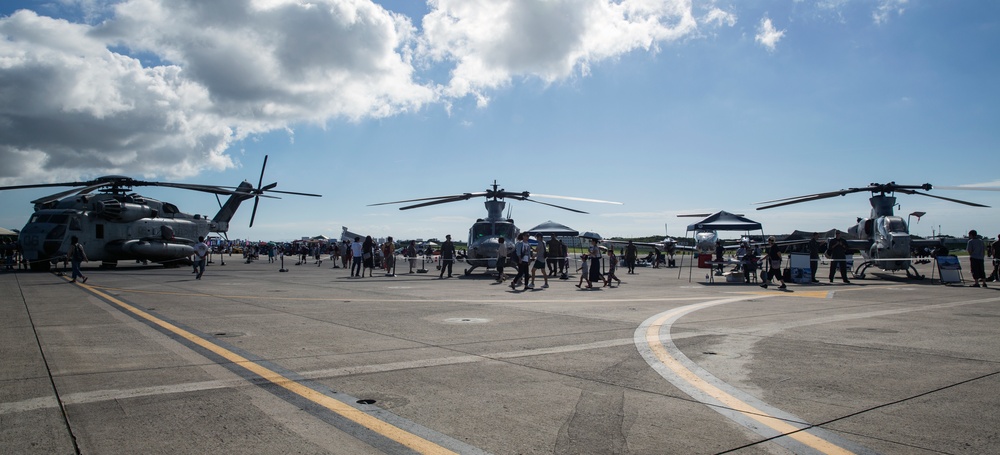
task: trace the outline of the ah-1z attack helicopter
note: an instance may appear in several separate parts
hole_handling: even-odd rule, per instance
[[[193,247],[199,237],[206,237],[210,232],[226,233],[230,222],[241,202],[254,198],[254,207],[250,223],[252,227],[260,197],[274,198],[264,192],[320,197],[321,195],[273,190],[277,183],[261,186],[267,159],[266,155],[257,188],[246,180],[236,187],[143,181],[123,176],[105,176],[82,182],[47,183],[0,187],[1,190],[70,186],[75,188],[31,201],[35,206],[35,211],[19,234],[18,241],[31,270],[48,271],[52,264],[63,260],[69,250],[71,237],[77,236],[89,260],[102,261],[102,267],[114,267],[119,260],[140,260],[171,265],[186,261],[194,252]],[[213,218],[184,213],[174,204],[145,197],[133,192],[132,188],[142,186],[170,187],[230,196]]]
[[[944,245],[937,239],[912,239],[909,233],[907,224],[902,217],[894,215],[896,200],[894,193],[925,196],[975,207],[989,207],[981,204],[924,193],[916,190],[929,191],[934,187],[930,184],[916,185],[899,185],[894,182],[884,184],[872,183],[867,187],[843,189],[835,191],[780,199],[758,203],[767,205],[757,208],[759,210],[812,201],[861,192],[870,192],[871,214],[869,218],[858,218],[856,225],[849,227],[848,232],[857,240],[846,240],[850,249],[859,251],[865,261],[855,267],[853,275],[858,278],[864,278],[864,272],[872,265],[884,271],[905,271],[908,277],[922,279],[912,262],[911,254],[914,248],[936,248]],[[938,187],[938,189],[971,189],[959,187]]]
[[[511,199],[532,202],[586,215],[587,212],[534,200],[530,197],[554,198],[586,202],[617,204],[622,204],[615,202],[554,195],[534,194],[527,192],[510,192],[498,187],[497,181],[493,182],[492,188],[479,192],[372,204],[370,206],[426,201],[421,203],[403,207],[399,210],[405,210],[446,203],[468,200],[474,197],[486,197],[485,206],[487,210],[487,217],[478,219],[469,230],[468,248],[466,261],[471,267],[463,271],[468,276],[477,267],[495,268],[500,236],[512,247],[520,231],[509,216],[502,216],[506,203],[503,199]]]

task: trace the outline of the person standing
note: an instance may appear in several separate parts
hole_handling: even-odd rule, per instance
[[[496,282],[501,283],[506,280],[504,270],[509,253],[509,249],[505,241],[504,237],[498,237],[498,244],[496,262],[497,278]]]
[[[999,234],[997,240],[992,243],[990,248],[992,260],[994,268],[992,272],[988,281],[1000,281],[1000,236]]]
[[[203,236],[199,236],[198,241],[194,246],[194,250],[197,263],[198,272],[196,276],[197,281],[201,279],[205,271],[207,259],[209,251],[208,245],[205,242]]]
[[[837,269],[839,268],[842,279],[844,283],[850,283],[847,277],[847,272],[846,255],[848,248],[846,240],[842,239],[839,231],[835,231],[835,237],[828,242],[828,249],[831,260],[829,276],[829,280],[832,284]]]
[[[819,264],[820,244],[818,240],[819,234],[820,233],[814,232],[807,246],[810,260],[811,276],[811,283],[819,283],[817,276],[818,268]]]
[[[374,269],[375,243],[371,236],[367,235],[362,245],[362,250],[363,268],[361,274],[363,278],[366,269],[369,273],[369,277],[371,277]]]
[[[417,255],[415,241],[411,240],[408,246],[404,250],[404,256],[407,258],[409,266],[409,272],[410,274],[414,273],[414,269]]]
[[[536,234],[536,239],[537,243],[535,257],[534,266],[532,267],[531,282],[531,286],[533,289],[536,275],[539,270],[542,270],[542,274],[544,281],[542,288],[548,288],[549,286],[547,278],[548,275],[545,273],[546,261],[545,262],[546,254],[545,244],[543,241],[543,234]]]
[[[360,237],[356,236],[350,247],[352,257],[351,272],[351,277],[362,277],[362,264],[363,248]]]
[[[724,244],[722,240],[718,240],[716,243],[715,254],[715,260],[718,264],[717,265],[716,276],[722,276],[724,272],[724,264],[721,263],[724,262],[725,249]]]
[[[628,274],[634,274],[637,260],[637,248],[633,241],[629,240],[625,248],[624,255],[624,259]]]
[[[395,260],[395,245],[392,237],[390,235],[381,247],[383,260],[382,264],[383,268],[387,274],[392,274],[393,270],[392,270]]]
[[[445,269],[447,268],[448,278],[452,278],[452,269],[456,253],[454,245],[451,239],[451,234],[446,235],[446,239],[441,246],[441,271],[439,279],[444,278]]]
[[[546,261],[548,268],[548,275],[552,276],[556,276],[558,272],[558,262],[560,259],[560,244],[555,234],[551,234],[550,239],[546,244]]]
[[[980,239],[976,230],[970,230],[968,235],[969,239],[967,246],[967,251],[969,256],[971,273],[974,282],[971,287],[980,287],[980,281],[983,288],[987,287],[986,282],[984,259],[985,259],[985,246],[981,238]]]
[[[77,236],[71,236],[71,242],[70,251],[68,255],[72,266],[72,271],[71,282],[76,282],[78,277],[82,278],[82,283],[86,283],[88,277],[83,275],[80,268],[82,262],[89,262],[89,261],[86,255],[82,244],[80,244]]]
[[[767,258],[769,267],[768,275],[761,285],[765,290],[768,286],[768,283],[774,278],[776,277],[780,283],[779,289],[786,289],[786,285],[783,279],[781,271],[782,257],[779,247],[775,244],[775,237],[772,236],[768,238]]]

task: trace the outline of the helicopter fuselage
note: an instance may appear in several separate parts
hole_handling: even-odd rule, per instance
[[[468,248],[466,261],[471,267],[468,272],[478,267],[495,268],[499,245],[499,238],[503,237],[511,252],[517,236],[520,232],[512,220],[501,216],[505,203],[501,201],[485,201],[489,216],[484,219],[478,219],[469,230]]]
[[[207,236],[210,231],[225,231],[229,223],[217,223],[201,215],[192,215],[180,212],[175,205],[137,195],[99,194],[72,196],[37,208],[18,236],[24,257],[33,270],[47,270],[51,264],[64,259],[69,250],[71,237],[77,236],[89,260],[112,266],[120,260],[143,260],[166,264],[187,260],[193,253],[193,246],[199,236]]]

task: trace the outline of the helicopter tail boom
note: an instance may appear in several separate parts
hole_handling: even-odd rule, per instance
[[[254,188],[251,183],[244,181],[237,187],[235,191],[222,206],[219,211],[212,219],[212,232],[227,232],[229,222],[233,217],[237,209],[243,201],[253,198],[252,192]]]

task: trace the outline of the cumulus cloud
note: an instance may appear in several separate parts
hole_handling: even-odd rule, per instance
[[[760,22],[755,39],[755,41],[761,44],[770,51],[774,51],[778,42],[783,38],[785,31],[783,30],[777,30],[772,23],[771,18],[763,17]]]
[[[735,25],[736,16],[710,5],[694,8],[690,0],[430,0],[419,31],[410,18],[387,10],[369,0],[169,0],[63,0],[51,5],[75,6],[82,23],[23,9],[0,19],[0,163],[0,184],[61,180],[112,173],[165,178],[187,177],[208,169],[221,170],[238,165],[230,153],[235,143],[270,131],[293,131],[296,124],[381,118],[417,111],[431,105],[447,107],[468,96],[485,106],[492,91],[519,78],[535,78],[548,83],[588,74],[592,65],[635,51],[656,52],[662,44],[693,36],[703,28]]]
[[[435,62],[447,61],[455,64],[444,90],[445,95],[452,97],[475,96],[483,105],[488,99],[486,91],[510,84],[514,78],[535,78],[549,83],[577,75],[587,75],[594,63],[617,57],[636,50],[656,51],[661,43],[674,41],[694,34],[700,26],[734,25],[735,16],[713,7],[698,21],[689,0],[654,1],[632,0],[611,1],[599,0],[555,0],[540,2],[533,0],[430,0],[431,12],[423,18],[423,35],[420,40],[420,53]]]

